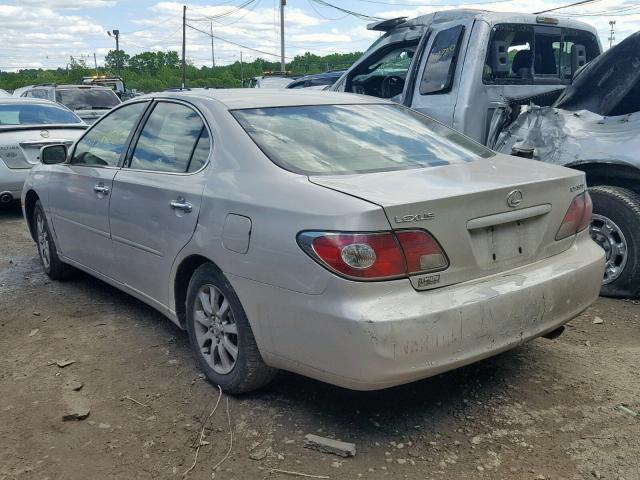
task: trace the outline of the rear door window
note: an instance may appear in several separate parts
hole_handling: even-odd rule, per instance
[[[427,59],[423,76],[420,85],[420,94],[424,94],[444,93],[450,91],[453,81],[457,59],[464,30],[464,26],[460,25],[444,30],[438,33],[435,37]]]
[[[552,26],[521,24],[499,24],[494,27],[488,48],[483,74],[483,83],[488,84],[565,84],[569,82],[577,68],[596,57],[600,52],[596,38],[591,32]]]
[[[130,168],[134,169],[165,172],[183,173],[198,170],[205,164],[208,157],[209,146],[209,137],[204,135],[206,128],[199,114],[188,106],[176,103],[161,102],[156,105],[142,129],[131,159]]]

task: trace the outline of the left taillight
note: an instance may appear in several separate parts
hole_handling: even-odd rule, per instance
[[[567,211],[563,219],[563,221],[556,235],[556,240],[560,240],[576,234],[585,229],[590,225],[592,217],[593,206],[591,198],[588,192],[584,192],[574,198]]]
[[[360,280],[389,280],[415,274],[444,270],[449,265],[447,257],[438,243],[428,232],[420,230],[403,230],[394,232],[328,232],[310,231],[302,232],[297,236],[298,243],[305,252],[324,267],[344,277]]]

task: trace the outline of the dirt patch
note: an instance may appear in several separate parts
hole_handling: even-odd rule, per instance
[[[623,402],[633,411],[640,412],[640,302],[602,299],[572,323],[558,340],[539,339],[505,354],[431,379],[379,392],[353,392],[283,372],[270,387],[252,395],[228,399],[234,446],[228,459],[212,476],[212,469],[229,450],[230,438],[225,396],[205,427],[197,464],[187,477],[195,479],[235,479],[294,478],[271,469],[327,476],[333,479],[375,478],[440,479],[475,478],[498,479],[640,479],[640,420],[615,408]],[[179,478],[192,465],[203,424],[217,402],[218,389],[205,381],[195,367],[185,334],[153,309],[85,274],[65,283],[51,282],[41,273],[36,250],[17,209],[0,209],[0,479],[138,479]],[[304,436],[310,433],[357,444],[355,458],[342,458],[304,448]],[[89,408],[85,420],[62,420],[66,410]],[[596,315],[605,321],[594,325]]]

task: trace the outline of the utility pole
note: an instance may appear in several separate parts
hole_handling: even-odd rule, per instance
[[[211,21],[210,25],[211,45],[212,65],[212,69],[215,69],[215,60],[214,45],[213,28],[213,24]]]
[[[243,67],[243,55],[241,50],[240,52],[240,64],[241,82],[241,88],[244,87]]]
[[[284,25],[284,8],[286,4],[286,0],[280,0],[280,23],[281,57],[281,72],[285,72],[286,68],[285,61],[285,48]]]
[[[115,37],[116,45],[116,69],[118,74],[120,74],[120,56],[119,41],[119,37],[120,33],[119,29],[114,29],[111,31],[107,32],[109,36],[111,36]]]
[[[186,5],[183,5],[183,13],[182,36],[182,79],[181,88],[184,89],[186,88],[186,12],[187,8]]]
[[[98,76],[98,72],[97,59],[95,51],[93,53],[94,60],[95,72],[96,76]]]
[[[614,27],[616,23],[616,21],[614,20],[608,21],[611,28],[610,33],[610,35],[608,39],[609,41],[609,48],[611,48],[615,40],[614,33]]]

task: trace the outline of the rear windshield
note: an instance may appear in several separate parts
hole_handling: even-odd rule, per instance
[[[35,125],[58,124],[78,124],[83,122],[73,113],[65,109],[55,105],[31,104],[12,104],[0,104],[0,125]]]
[[[279,107],[239,110],[231,112],[253,140],[273,162],[288,170],[309,175],[359,173],[429,167],[467,162],[494,155],[492,151],[428,117],[402,106],[393,104],[364,104],[360,105],[332,105]]]
[[[120,103],[120,100],[113,91],[106,89],[80,88],[75,88],[71,89],[56,89],[56,101],[64,105],[73,110],[110,109]]]
[[[550,26],[519,24],[498,24],[493,29],[483,73],[483,83],[488,84],[520,84],[524,85],[547,84],[567,84],[579,68],[600,54],[600,48],[596,38],[591,32],[575,29]]]

